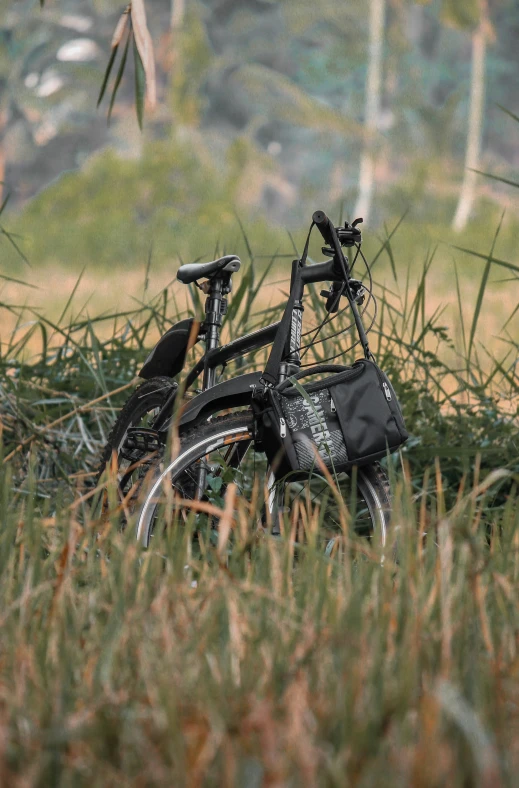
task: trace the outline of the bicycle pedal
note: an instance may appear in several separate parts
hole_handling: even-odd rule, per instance
[[[132,451],[136,450],[141,453],[150,453],[161,450],[162,445],[159,434],[156,430],[145,428],[129,428],[123,446],[123,451]]]

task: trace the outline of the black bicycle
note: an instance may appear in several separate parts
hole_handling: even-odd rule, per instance
[[[302,259],[293,261],[290,300],[287,308],[290,329],[275,364],[269,360],[274,379],[267,383],[264,369],[216,383],[217,369],[233,360],[273,343],[280,347],[279,335],[283,319],[220,347],[220,330],[232,287],[232,277],[242,265],[237,255],[227,255],[211,262],[182,265],[177,272],[177,279],[184,284],[194,283],[206,294],[205,319],[199,324],[193,317],[179,322],[164,334],[148,357],[139,374],[146,381],[132,394],[118,417],[101,458],[98,479],[110,462],[116,462],[119,498],[136,513],[137,538],[147,546],[159,521],[171,520],[171,509],[175,509],[176,517],[187,518],[195,507],[188,502],[220,500],[230,480],[236,483],[241,495],[248,497],[258,476],[267,491],[260,521],[274,533],[279,533],[279,512],[291,512],[302,499],[316,519],[323,548],[331,555],[344,525],[336,490],[348,508],[350,523],[357,532],[378,538],[382,546],[389,543],[391,503],[388,477],[377,461],[334,474],[335,492],[331,490],[330,475],[318,459],[306,474],[277,474],[258,433],[258,421],[253,402],[266,387],[295,381],[302,373],[301,348],[304,289],[311,284],[330,282],[329,289],[320,293],[326,300],[326,317],[315,333],[337,313],[341,297],[346,296],[367,358],[371,354],[358,308],[366,297],[372,298],[371,290],[351,276],[351,267],[343,247],[354,247],[359,254],[362,238],[358,225],[361,220],[335,228],[323,211],[316,211],[312,219],[327,244],[322,251],[330,260],[306,266],[309,234]],[[181,386],[175,379],[183,370],[187,350],[200,341],[205,342],[205,353],[187,374]],[[191,398],[185,397],[202,375],[202,390]],[[173,425],[177,436],[174,453],[167,446]],[[210,528],[218,529],[217,517],[210,516]]]

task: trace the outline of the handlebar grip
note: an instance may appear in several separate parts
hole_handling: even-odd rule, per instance
[[[334,238],[335,234],[333,225],[327,215],[322,211],[319,210],[314,212],[312,219],[326,243],[330,245],[334,248],[335,246],[335,242]]]

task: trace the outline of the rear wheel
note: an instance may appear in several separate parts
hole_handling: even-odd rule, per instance
[[[180,446],[177,457],[171,460],[158,459],[153,462],[141,488],[137,510],[137,537],[145,546],[149,545],[151,537],[172,518],[171,514],[174,509],[177,522],[187,519],[194,510],[205,508],[188,503],[200,498],[221,507],[226,486],[231,481],[235,482],[241,496],[250,501],[255,479],[268,480],[269,472],[264,455],[253,451],[253,417],[249,410],[200,423],[180,434]],[[297,541],[303,541],[309,517],[297,517],[297,511],[313,512],[314,536],[327,554],[332,555],[343,538],[345,523],[357,533],[375,539],[384,547],[391,545],[389,530],[391,503],[388,479],[378,463],[357,469],[351,474],[337,474],[335,489],[318,473],[302,481],[284,480],[275,484],[272,479],[266,482],[268,488],[267,503],[260,518],[276,534],[279,510],[287,514]],[[199,528],[206,527],[209,517],[212,528],[217,527],[217,518],[213,512],[197,514]],[[205,494],[196,493],[201,470],[206,480]]]

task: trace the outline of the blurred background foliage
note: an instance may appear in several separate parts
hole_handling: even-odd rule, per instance
[[[399,254],[408,262],[431,241],[460,240],[460,232],[470,238],[472,248],[494,227],[503,209],[513,207],[513,191],[506,183],[476,175],[467,218],[453,232],[450,228],[467,185],[464,181],[468,138],[478,139],[478,168],[500,178],[518,180],[517,127],[499,105],[519,115],[517,84],[519,5],[515,0],[434,0],[418,3],[405,0],[336,1],[276,0],[152,0],[146,7],[157,60],[158,107],[146,115],[143,135],[139,131],[134,108],[133,65],[129,59],[108,126],[105,107],[96,110],[96,99],[109,56],[111,36],[123,7],[114,0],[52,0],[40,11],[36,0],[0,1],[0,171],[9,200],[9,228],[23,236],[22,247],[34,265],[57,264],[76,271],[83,266],[143,266],[153,241],[153,258],[160,264],[212,255],[216,248],[245,252],[237,213],[257,253],[291,252],[292,246],[284,228],[301,232],[316,207],[351,218],[359,202],[359,162],[371,163],[368,230],[383,233],[383,224],[397,221],[408,208]],[[483,114],[476,129],[471,104],[478,77],[474,54],[478,35],[484,39]],[[507,213],[500,239],[501,253],[516,261],[517,222],[513,209]],[[368,108],[377,63],[373,37],[377,12],[380,19],[377,101]],[[2,248],[4,266],[20,265],[7,242]]]

